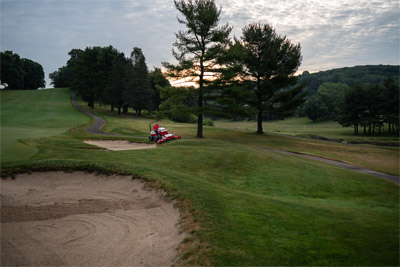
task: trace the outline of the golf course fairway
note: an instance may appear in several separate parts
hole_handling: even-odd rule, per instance
[[[152,188],[165,190],[169,199],[174,199],[181,213],[180,226],[187,235],[179,246],[179,253],[175,260],[176,264],[229,266],[238,265],[256,266],[260,265],[379,266],[397,266],[399,262],[399,185],[375,176],[356,172],[314,160],[275,152],[264,148],[270,148],[305,153],[342,161],[376,171],[398,176],[399,147],[357,146],[266,134],[258,135],[251,131],[229,129],[229,122],[224,122],[222,127],[205,127],[203,139],[195,138],[197,125],[175,123],[167,120],[158,122],[170,131],[182,136],[182,140],[174,140],[150,149],[110,151],[85,143],[86,140],[123,139],[133,142],[148,142],[146,139],[89,134],[85,130],[94,120],[72,107],[69,88],[34,91],[1,91],[1,162],[2,176],[8,180],[19,173],[51,171],[74,171],[99,173],[105,175],[127,175],[147,181],[147,185]],[[96,106],[92,112],[107,121],[102,131],[127,135],[147,135],[152,117],[138,118],[131,114],[118,116],[105,108]]]

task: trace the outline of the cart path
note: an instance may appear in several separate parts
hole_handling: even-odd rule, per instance
[[[267,150],[284,154],[293,155],[302,157],[327,163],[333,165],[344,168],[346,169],[355,171],[366,174],[374,175],[381,178],[388,180],[397,184],[400,184],[400,177],[398,176],[390,175],[385,173],[379,172],[374,171],[362,168],[357,166],[342,162],[330,159],[323,158],[316,156],[309,155],[296,152],[292,152],[274,149],[263,147],[259,147],[266,150]]]
[[[89,111],[83,109],[77,102],[75,94],[73,90],[71,90],[71,100],[73,105],[77,110],[82,112],[93,118],[95,120],[94,124],[93,124],[86,129],[87,132],[93,134],[97,134],[111,136],[127,137],[134,138],[147,138],[147,136],[135,136],[116,134],[104,132],[100,129],[105,125],[105,120],[102,118],[95,115]]]
[[[375,175],[376,176],[388,180],[397,184],[400,184],[400,177],[383,173],[370,170],[366,169],[353,165],[334,160],[304,154],[274,149],[263,147],[259,148],[280,153],[294,155],[299,156],[310,159],[320,161],[340,167],[351,170],[367,174]],[[89,127],[88,126],[87,132],[94,134],[99,134],[103,135],[114,136],[140,138],[148,138],[145,136],[132,136],[107,133],[100,130],[105,124],[105,120],[101,118],[88,111],[84,110],[77,102],[74,92],[71,89],[71,96],[72,102],[75,108],[80,111],[95,119],[95,123]],[[290,138],[290,136],[284,136]]]

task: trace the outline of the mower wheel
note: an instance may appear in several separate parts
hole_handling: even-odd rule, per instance
[[[153,141],[153,136],[149,136],[149,141]]]

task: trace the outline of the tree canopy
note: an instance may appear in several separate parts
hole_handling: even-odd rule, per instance
[[[294,75],[300,65],[302,58],[300,44],[293,44],[285,37],[279,36],[271,25],[265,24],[251,24],[243,27],[241,39],[235,42],[232,47],[237,53],[237,61],[241,64],[241,68],[238,74],[242,80],[246,82],[248,90],[254,91],[253,97],[249,99],[249,104],[257,110],[257,133],[263,133],[262,124],[263,118],[265,114],[271,118],[282,118],[291,115],[294,111],[304,100],[304,96],[302,93],[303,85],[295,86],[298,78]]]
[[[399,134],[399,84],[391,79],[386,79],[383,86],[378,84],[366,85],[357,84],[349,90],[345,97],[338,121],[344,127],[354,126],[354,134],[359,134],[359,127],[363,127],[364,134],[368,134],[375,133],[376,128],[380,134],[383,130],[384,123],[388,123],[389,127],[388,132]]]
[[[10,51],[6,51],[4,52],[0,52],[1,72],[1,83],[7,85],[6,89],[24,89],[31,90],[45,87],[45,84],[43,67],[38,63],[29,59],[22,58],[17,54]]]
[[[330,119],[335,119],[339,116],[341,108],[344,103],[345,96],[350,87],[345,84],[335,83],[329,83],[329,82],[321,85],[316,93],[308,98],[304,105],[304,109],[305,115],[309,118],[314,121],[318,121]]]

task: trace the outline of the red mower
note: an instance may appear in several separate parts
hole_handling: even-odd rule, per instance
[[[149,138],[149,141],[154,141],[160,144],[173,139],[181,139],[181,136],[176,136],[172,133],[169,133],[167,129],[162,127],[159,127],[157,131],[153,130],[151,130]]]

